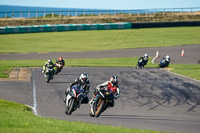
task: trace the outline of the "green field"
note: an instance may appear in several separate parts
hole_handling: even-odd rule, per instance
[[[60,32],[38,33],[18,34],[14,34],[0,35],[0,53],[16,53],[21,52],[19,53],[36,52],[67,52],[71,51],[75,52],[80,51],[88,51],[103,50],[118,49],[137,48],[152,47],[171,46],[189,44],[200,44],[200,27],[177,27],[175,28],[156,28],[140,29],[118,30],[110,30],[88,31],[80,31]]]

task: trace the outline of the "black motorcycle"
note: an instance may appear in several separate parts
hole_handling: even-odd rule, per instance
[[[169,62],[165,59],[162,59],[157,67],[158,68],[164,68],[169,66]]]
[[[136,64],[136,69],[140,68],[141,70],[143,68],[145,63],[144,63],[143,59],[139,59],[137,65]]]
[[[99,117],[101,114],[102,113],[108,108],[112,106],[110,105],[114,103],[112,103],[114,99],[114,97],[113,92],[109,91],[105,91],[109,89],[103,89],[105,90],[101,90],[100,93],[100,97],[97,101],[95,105],[93,104],[89,105],[91,106],[89,114],[91,117]]]
[[[46,82],[49,83],[50,79],[53,79],[54,73],[54,69],[52,68],[46,68],[44,75]]]
[[[55,66],[55,75],[57,75],[60,71],[61,73],[62,68],[63,70],[63,65],[62,65],[58,63],[56,63]]]

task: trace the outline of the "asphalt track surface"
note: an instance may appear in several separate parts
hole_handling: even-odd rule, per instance
[[[183,133],[199,133],[200,129],[200,81],[180,76],[164,70],[154,68],[136,69],[132,67],[65,67],[60,74],[54,76],[54,79],[50,83],[46,83],[43,75],[41,72],[42,68],[36,68],[32,69],[32,77],[31,82],[22,82],[0,81],[0,98],[21,103],[35,107],[37,114],[41,116],[61,119],[73,121],[82,121],[91,123],[111,125],[118,126],[122,126],[130,128],[136,128],[149,129],[163,131],[173,131]],[[119,83],[121,87],[121,97],[115,101],[115,106],[107,110],[98,118],[92,118],[88,115],[89,111],[89,105],[83,105],[69,116],[64,114],[64,106],[63,102],[64,95],[64,91],[68,86],[68,84],[78,77],[83,72],[88,72],[91,85],[91,90],[88,97],[91,98],[94,89],[98,84],[108,80],[111,75],[117,75],[120,79]],[[198,60],[199,56],[196,58],[197,53],[193,52],[194,62]],[[142,51],[143,54],[146,51]],[[186,54],[189,56],[190,53]]]

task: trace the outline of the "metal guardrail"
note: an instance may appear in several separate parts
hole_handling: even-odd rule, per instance
[[[152,17],[157,15],[164,16],[168,16],[187,15],[200,15],[200,7],[193,7],[189,8],[167,8],[149,9],[145,9],[127,10],[79,10],[61,11],[26,11],[0,12],[0,18],[45,18],[58,18],[77,17],[99,17],[104,16],[102,17],[117,16],[121,16],[140,17]]]

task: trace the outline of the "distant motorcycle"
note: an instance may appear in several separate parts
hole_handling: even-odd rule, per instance
[[[137,65],[136,64],[136,69],[140,68],[141,70],[144,66],[143,59],[139,59]]]
[[[58,63],[56,63],[55,66],[55,74],[59,74],[57,73],[61,72],[62,68],[63,70],[63,65],[62,65]]]
[[[71,115],[73,111],[74,111],[78,108],[79,108],[81,104],[84,97],[83,93],[84,91],[84,89],[83,88],[76,85],[74,85],[70,90],[66,98],[65,107],[65,114],[67,115]]]
[[[163,68],[168,67],[169,64],[166,59],[162,59],[157,67],[158,68]]]
[[[49,83],[50,79],[53,79],[54,73],[54,69],[52,68],[46,68],[46,70],[44,74],[44,76],[46,80],[47,83]]]
[[[111,104],[113,99],[114,99],[114,95],[113,92],[109,91],[104,91],[109,89],[104,89],[106,90],[101,90],[100,93],[101,96],[97,101],[96,105],[91,104],[90,106],[91,106],[89,114],[91,117],[99,117],[101,114],[102,113],[108,108],[112,106],[109,105]],[[107,87],[106,85],[105,87]]]

